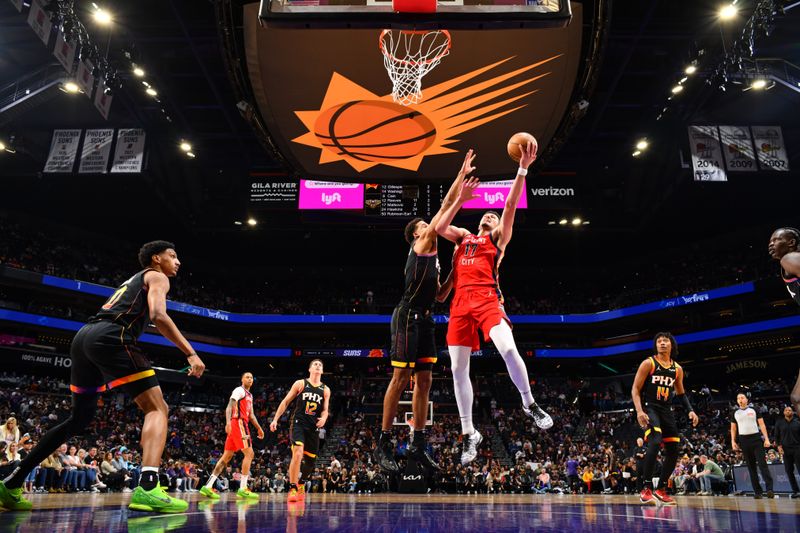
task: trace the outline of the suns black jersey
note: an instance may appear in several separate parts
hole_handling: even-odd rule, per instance
[[[642,391],[642,395],[647,406],[660,406],[667,407],[671,405],[675,392],[675,383],[677,376],[677,371],[679,366],[673,359],[669,367],[664,367],[657,361],[655,357],[649,357],[651,368]]]
[[[148,268],[137,273],[122,284],[102,306],[98,313],[89,319],[90,322],[103,321],[108,321],[118,324],[124,328],[125,332],[136,339],[141,335],[149,319],[149,308],[147,298],[147,292],[144,281],[145,274],[152,269]]]
[[[307,379],[303,379],[304,389],[297,397],[292,417],[293,421],[305,424],[309,427],[314,427],[323,409],[324,401],[324,391],[326,386],[322,383],[318,386],[313,386]]]
[[[434,303],[439,283],[440,266],[437,253],[429,254],[418,254],[414,252],[414,248],[412,243],[408,256],[405,268],[405,289],[400,305],[412,309],[427,310],[431,309]]]
[[[800,306],[800,278],[793,276],[789,275],[781,268],[781,275],[787,290],[790,294],[793,300]]]

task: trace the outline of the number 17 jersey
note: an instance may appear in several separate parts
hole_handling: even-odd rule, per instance
[[[323,407],[325,385],[321,383],[317,386],[312,385],[307,379],[303,379],[304,387],[303,392],[298,395],[292,417],[295,423],[299,423],[307,427],[315,427],[318,419]]]

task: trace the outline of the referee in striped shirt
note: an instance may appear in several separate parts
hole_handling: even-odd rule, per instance
[[[743,391],[737,394],[738,409],[735,410],[731,423],[731,437],[733,450],[742,450],[754,491],[755,499],[762,499],[762,489],[758,478],[757,465],[765,482],[768,498],[774,498],[773,485],[773,480],[767,465],[765,449],[771,446],[763,418],[749,403],[749,399]],[[764,438],[762,444],[761,434]]]

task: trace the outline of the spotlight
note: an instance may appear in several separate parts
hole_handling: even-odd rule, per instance
[[[584,220],[582,223],[582,225],[589,225],[590,223],[590,221],[588,220]]]
[[[142,77],[145,75],[145,71],[139,67],[135,67],[133,70],[134,75],[135,75],[138,77]]]
[[[634,157],[639,157],[637,156],[641,155],[641,151],[639,150],[637,150],[632,153],[633,158]]]
[[[720,9],[719,14],[720,19],[725,20],[729,20],[733,18],[737,15],[738,9],[732,4],[730,4],[725,6]]]
[[[107,25],[112,22],[112,18],[111,13],[101,8],[97,8],[93,15],[95,21],[102,25]]]
[[[73,94],[79,92],[80,90],[79,86],[76,83],[72,82],[66,82],[62,87],[65,92]]]
[[[688,80],[688,77],[683,77],[679,82],[679,84],[682,84]]]
[[[767,83],[768,82],[764,79],[759,78],[752,81],[751,85],[750,85],[752,89],[758,90],[763,89],[766,87]]]
[[[684,89],[682,85],[675,85],[671,90],[671,91],[673,94],[677,94],[683,91],[683,89]]]
[[[2,142],[0,142],[0,151],[5,151],[6,147],[6,145]]]
[[[189,152],[193,149],[192,148],[191,144],[183,140],[180,144],[180,149],[185,152]]]
[[[559,225],[566,225],[568,222],[569,221],[565,218],[563,218],[559,221]]]
[[[151,87],[149,87],[146,89],[146,93],[151,96],[155,97],[158,94],[156,90]]]
[[[242,224],[242,222],[237,220],[238,221],[234,221],[234,224],[238,226],[241,226]]]
[[[695,65],[691,65],[687,66],[684,72],[686,73],[684,74],[690,75],[694,74],[696,72],[697,68]]]
[[[257,225],[257,220],[251,217],[247,219],[247,224],[252,227]]]
[[[636,145],[637,149],[642,151],[646,149],[649,145],[649,144],[646,139],[641,139],[643,140],[638,141]]]
[[[552,220],[548,222],[548,225],[555,225],[556,223],[556,221]]]
[[[186,155],[190,158],[194,158],[197,156],[192,152],[187,152]]]
[[[150,84],[146,81],[143,80],[142,82],[143,86],[147,87],[146,88],[150,87]]]
[[[582,219],[578,217],[575,217],[571,222],[573,226],[577,226],[581,225],[582,221]]]

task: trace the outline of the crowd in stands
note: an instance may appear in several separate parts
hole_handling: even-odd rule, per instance
[[[595,312],[623,307],[775,275],[776,271],[762,248],[726,246],[714,252],[695,250],[674,254],[662,253],[656,261],[645,256],[636,262],[593,266],[590,273],[583,269],[545,268],[528,265],[515,271],[512,265],[504,274],[506,309],[510,314]],[[181,274],[172,284],[170,295],[172,300],[210,308],[238,312],[273,314],[390,313],[400,296],[402,279],[398,269],[365,268],[357,272],[323,265],[316,267],[238,271],[232,276],[220,276],[213,272],[205,272],[189,258],[185,258]],[[93,245],[74,245],[82,235],[65,233],[63,228],[34,229],[0,214],[0,229],[5,237],[0,243],[0,264],[66,278],[81,280],[116,287],[138,268],[135,259],[137,244],[126,245],[127,254]],[[324,299],[320,298],[315,285],[296,284],[297,279],[327,280]],[[75,311],[68,308],[57,314],[67,316]],[[440,305],[439,311],[446,312],[446,305]]]
[[[619,409],[603,411],[609,399],[600,394],[591,402],[577,401],[583,385],[579,382],[553,379],[535,384],[537,398],[558,423],[544,432],[519,410],[517,393],[508,389],[505,376],[481,375],[474,378],[476,393],[476,426],[485,436],[478,458],[468,466],[460,465],[461,441],[459,418],[454,414],[437,414],[428,431],[429,452],[442,468],[432,481],[436,491],[462,493],[635,493],[640,489],[644,447],[628,403],[614,402]],[[138,449],[141,415],[120,392],[98,397],[98,415],[86,434],[68,441],[31,473],[24,488],[31,492],[130,491],[138,481],[140,461]],[[392,481],[373,463],[371,455],[379,428],[379,413],[365,414],[364,406],[381,403],[386,380],[340,375],[325,378],[334,391],[330,422],[321,435],[321,460],[307,481],[309,492],[382,492],[393,488]],[[166,400],[172,406],[162,472],[162,483],[179,492],[195,492],[217,463],[224,445],[224,391],[236,385],[207,383],[204,397],[218,398],[218,408],[190,408],[194,390],[164,384]],[[69,415],[69,393],[62,381],[49,377],[18,375],[6,371],[0,374],[0,416],[7,422],[0,426],[0,475],[8,473],[49,427]],[[731,395],[720,400],[695,404],[702,423],[693,429],[679,407],[676,414],[683,436],[681,458],[669,482],[670,489],[682,493],[727,492],[732,466],[741,462],[741,452],[732,452],[729,441]],[[269,434],[262,445],[257,445],[249,485],[254,492],[286,492],[290,451],[286,414],[276,434]],[[771,398],[755,403],[770,429],[781,415],[789,388],[781,379],[750,382],[753,397]],[[253,389],[255,414],[264,427],[293,381],[288,378],[257,384]],[[217,491],[236,490],[241,477],[240,458],[236,456],[216,482]],[[402,467],[411,436],[406,425],[394,431],[394,452]],[[434,390],[440,390],[436,407],[444,412],[453,401],[447,380],[435,380]],[[772,463],[782,460],[776,450],[770,450],[768,458]],[[719,467],[720,479],[701,472]]]

